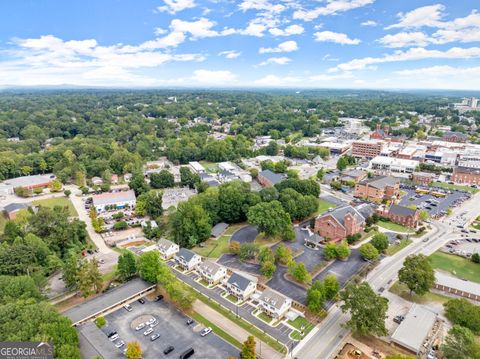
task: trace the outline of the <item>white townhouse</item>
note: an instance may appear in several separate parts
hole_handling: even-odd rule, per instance
[[[192,251],[184,248],[182,248],[176,253],[175,258],[176,263],[179,265],[185,270],[189,271],[196,268],[201,262],[202,260],[201,256],[200,256]]]
[[[163,238],[158,241],[157,246],[159,253],[163,260],[168,260],[172,258],[178,253],[180,249],[179,245],[169,240]]]
[[[135,194],[133,190],[127,190],[129,191],[110,192],[92,196],[94,206],[97,213],[104,212],[106,208],[111,207],[117,209],[129,208],[134,209],[136,202],[136,198]]]
[[[247,300],[255,291],[257,282],[256,278],[254,279],[250,279],[246,277],[234,272],[227,281],[226,285],[228,292],[236,297],[242,301]]]
[[[214,285],[218,283],[223,280],[227,273],[226,268],[223,266],[211,261],[203,261],[197,268],[197,270],[203,279],[207,281],[210,285]]]
[[[292,300],[269,288],[264,290],[259,299],[259,308],[271,317],[277,319],[281,319],[288,311],[291,307],[292,303]]]

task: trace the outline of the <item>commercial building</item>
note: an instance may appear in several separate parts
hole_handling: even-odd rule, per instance
[[[384,147],[384,143],[382,141],[372,140],[367,141],[354,141],[352,144],[352,156],[358,158],[362,158],[371,159],[375,157],[380,155]]]
[[[214,262],[210,261],[205,261],[198,265],[197,271],[205,281],[207,281],[209,285],[215,285],[222,281],[227,275],[227,271],[225,267]]]
[[[408,227],[415,228],[418,226],[420,220],[419,216],[419,212],[417,209],[413,209],[403,206],[394,204],[389,207],[383,205],[378,208],[376,212],[380,216],[386,218],[395,223],[397,223]]]
[[[413,160],[408,160],[396,158],[389,157],[377,156],[370,161],[370,168],[380,175],[393,175],[399,177],[407,177],[415,171],[419,165],[419,161]]]
[[[277,173],[267,169],[268,170],[264,170],[259,173],[257,178],[260,184],[264,187],[272,187],[276,184],[281,182],[286,178],[285,174]]]
[[[449,142],[461,143],[465,143],[467,140],[467,136],[464,134],[460,132],[447,132],[443,134],[442,140]]]
[[[32,190],[36,188],[45,188],[49,186],[49,185],[56,177],[52,174],[47,174],[43,175],[37,175],[23,176],[10,179],[4,181],[2,187],[2,192],[5,192],[7,194],[13,194],[15,188],[22,188],[26,190]]]
[[[127,190],[129,191],[110,192],[92,196],[93,204],[98,214],[110,208],[118,209],[129,208],[134,208],[136,203],[136,198],[135,194],[133,190]]]
[[[438,176],[438,175],[434,173],[422,172],[414,172],[412,175],[412,181],[416,183],[416,184],[427,185],[437,180]]]
[[[343,143],[326,141],[319,144],[318,145],[319,148],[325,148],[329,150],[332,155],[341,155],[350,149],[350,145],[347,143]]]
[[[478,168],[462,167],[456,167],[453,172],[451,179],[455,183],[471,185],[476,185],[480,184],[480,169]]]
[[[201,256],[200,256],[192,251],[184,248],[182,248],[176,253],[175,258],[175,262],[185,271],[189,271],[194,269],[200,264],[202,260]]]
[[[235,272],[230,276],[226,284],[227,291],[234,296],[240,300],[243,301],[247,300],[255,291],[257,282],[256,278],[252,277],[253,278],[248,278]]]
[[[480,303],[480,284],[474,282],[468,281],[451,276],[438,271],[436,271],[435,274],[436,280],[435,285],[435,289],[443,291],[452,295],[462,297],[476,301]]]
[[[291,307],[292,303],[291,299],[267,287],[263,292],[259,298],[259,308],[264,312],[271,317],[275,319],[280,319],[284,317]]]
[[[344,239],[348,236],[361,232],[363,230],[365,223],[365,219],[361,213],[358,210],[351,206],[345,206],[338,208],[332,209],[321,215],[315,219],[314,230],[317,233],[328,241],[338,242]]]
[[[385,199],[389,200],[399,198],[400,194],[400,181],[396,178],[389,176],[377,176],[372,178],[366,179],[357,183],[355,187],[355,197],[364,199],[375,202],[380,202]]]
[[[14,220],[16,217],[18,212],[24,209],[28,209],[29,208],[29,204],[21,203],[10,203],[3,208],[3,211],[6,218],[10,220]]]

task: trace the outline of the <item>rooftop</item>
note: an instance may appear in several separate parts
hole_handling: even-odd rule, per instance
[[[288,299],[288,298],[273,290],[269,288],[268,288],[263,291],[263,292],[260,297],[260,300],[270,305],[271,305],[277,309],[281,309],[284,304]]]
[[[474,282],[468,281],[451,276],[436,270],[435,274],[436,280],[436,284],[445,286],[454,289],[460,290],[464,292],[480,296],[480,284]]]
[[[274,185],[281,182],[285,179],[285,175],[283,174],[276,173],[272,171],[267,169],[260,172],[259,175],[260,175],[264,177],[270,182]]]
[[[400,182],[398,179],[390,176],[377,176],[372,178],[371,178],[363,180],[364,181],[359,182],[359,184],[367,184],[371,187],[378,188],[382,189],[388,186],[394,186]]]
[[[330,215],[336,219],[341,225],[344,225],[344,220],[346,215],[349,214],[353,215],[357,219],[358,223],[363,223],[365,220],[364,216],[356,209],[350,205],[346,205],[346,206],[333,209],[330,210],[321,215],[320,214],[320,218],[325,216]]]
[[[3,182],[5,185],[9,185],[15,188],[18,187],[23,187],[41,185],[50,183],[56,177],[52,174],[46,174],[44,175],[37,175],[23,176],[10,179],[6,180]]]
[[[5,206],[4,206],[3,210],[8,213],[10,213],[14,212],[18,210],[24,209],[29,207],[29,204],[21,203],[11,203]]]
[[[230,276],[229,280],[228,278],[228,283],[238,288],[243,291],[246,290],[249,284],[249,283],[253,281],[235,272]]]
[[[197,254],[192,251],[185,248],[180,248],[180,249],[176,256],[184,259],[187,263],[191,261],[195,256],[199,256]]]
[[[121,202],[127,202],[136,200],[135,194],[133,190],[129,190],[127,191],[111,192],[99,194],[92,197],[94,206],[101,205],[106,205],[113,204]]]
[[[227,229],[229,225],[226,223],[222,222],[217,224],[212,228],[211,233],[211,235],[214,237],[218,237]]]
[[[414,216],[417,211],[417,210],[409,208],[404,206],[394,204],[389,208],[389,212],[396,215],[405,217],[410,216]]]

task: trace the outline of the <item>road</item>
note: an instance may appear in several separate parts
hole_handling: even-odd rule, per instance
[[[399,252],[395,256],[384,259],[367,277],[366,281],[376,290],[383,288],[385,292],[389,286],[393,283],[397,276],[398,270],[402,267],[404,259],[409,255],[413,254],[422,253],[428,255],[432,254],[458,234],[457,225],[467,225],[471,220],[480,214],[480,207],[476,202],[480,197],[476,195],[459,207],[454,209],[452,215],[448,218],[441,221],[432,221],[433,230],[423,237]],[[347,314],[342,313],[339,304],[331,307],[326,318],[322,321],[313,333],[306,338],[294,349],[292,357],[300,359],[325,359],[330,358],[336,354],[345,337],[349,335],[350,331],[341,326],[349,319]]]

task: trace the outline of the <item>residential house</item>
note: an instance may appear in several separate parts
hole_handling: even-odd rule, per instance
[[[388,219],[391,221],[408,227],[415,228],[418,226],[420,219],[418,210],[403,206],[394,204],[389,207],[383,205],[378,208],[376,212],[380,216]]]
[[[157,245],[160,255],[164,260],[168,260],[174,257],[179,251],[180,250],[179,245],[169,240],[163,238],[158,241]]]
[[[343,207],[332,209],[323,214],[318,216],[315,220],[314,231],[327,240],[336,242],[345,239],[347,236],[362,232],[365,225],[365,218],[358,210],[351,206],[348,205]]]
[[[92,177],[91,181],[93,185],[99,186],[103,184],[103,179],[100,177],[95,176],[97,177]]]
[[[206,172],[205,168],[198,162],[196,161],[192,161],[190,162],[189,163],[190,168],[194,173],[201,174],[199,173],[204,173]]]
[[[197,270],[203,279],[209,283],[209,285],[215,285],[222,281],[226,276],[227,272],[226,267],[223,266],[211,261],[205,261],[198,265]]]
[[[200,256],[192,251],[184,248],[181,248],[177,253],[175,256],[175,260],[177,264],[181,266],[184,270],[189,271],[194,269],[200,264],[202,260],[201,256]]]
[[[239,178],[239,177],[232,172],[228,170],[223,170],[218,173],[218,178],[222,183],[231,181],[240,179]]]
[[[226,284],[227,291],[232,295],[239,299],[239,300],[244,301],[248,299],[255,291],[257,282],[255,278],[250,279],[235,272],[230,276]]]
[[[20,210],[27,209],[29,208],[29,204],[21,203],[10,203],[3,208],[3,211],[7,219],[12,220],[16,219],[17,214]]]
[[[129,208],[134,208],[136,203],[136,198],[135,194],[133,190],[127,190],[129,191],[110,192],[92,196],[94,206],[98,214],[110,208],[118,209]]]
[[[277,173],[267,169],[268,170],[264,170],[259,173],[257,178],[260,184],[264,187],[272,187],[276,184],[281,182],[286,178],[285,174]]]
[[[280,319],[284,317],[291,307],[292,303],[291,299],[282,295],[275,291],[269,288],[264,290],[259,299],[259,308],[272,318],[276,319]]]
[[[360,198],[375,202],[380,202],[385,199],[389,200],[400,197],[400,181],[394,177],[386,176],[377,176],[372,178],[366,179],[357,183],[355,187],[355,192],[354,196]]]

